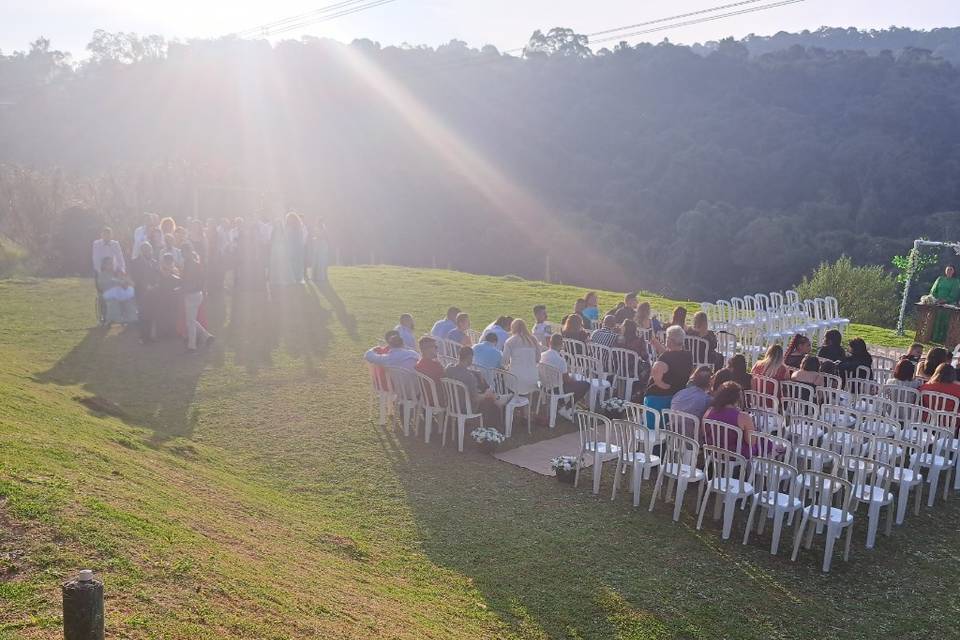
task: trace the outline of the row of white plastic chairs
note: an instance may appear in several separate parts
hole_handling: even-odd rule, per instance
[[[944,499],[949,492],[951,475],[955,473],[960,445],[953,426],[942,426],[946,418],[941,412],[927,411],[930,420],[902,423],[892,418],[837,406],[811,404],[802,411],[783,415],[758,408],[749,409],[758,427],[747,439],[738,427],[667,409],[660,413],[646,406],[626,403],[624,420],[614,420],[590,411],[576,412],[581,446],[577,460],[575,485],[588,458],[593,460],[593,491],[598,494],[604,462],[617,461],[611,500],[616,498],[622,475],[629,473],[634,506],[638,506],[641,483],[655,470],[659,471],[648,508],[652,511],[666,478],[675,501],[673,517],[678,520],[688,484],[697,484],[698,530],[702,523],[710,497],[714,496],[714,518],[723,515],[722,538],[729,538],[738,501],[743,509],[749,499],[752,503],[744,534],[744,545],[748,542],[758,507],[764,512],[759,521],[760,532],[766,519],[773,519],[774,530],[770,553],[777,554],[784,515],[792,521],[795,514],[801,515],[795,535],[793,557],[795,560],[805,531],[808,549],[814,532],[827,531],[823,570],[829,571],[833,545],[843,529],[848,530],[844,558],[848,559],[854,515],[862,504],[866,507],[868,521],[867,548],[873,548],[882,508],[888,508],[886,532],[889,536],[893,519],[902,524],[910,491],[915,490],[915,512],[919,513],[924,482],[929,486],[928,506],[933,506],[941,475],[945,474]]]

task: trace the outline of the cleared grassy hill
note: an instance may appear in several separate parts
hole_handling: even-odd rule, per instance
[[[59,638],[59,582],[80,567],[94,567],[107,583],[108,635],[127,638],[369,638],[921,637],[951,637],[960,621],[959,501],[923,511],[870,552],[862,550],[864,526],[859,526],[851,563],[836,562],[829,578],[820,576],[818,547],[795,563],[768,556],[766,534],[747,547],[721,540],[713,523],[697,533],[689,508],[679,525],[665,511],[633,510],[626,498],[611,504],[607,482],[599,498],[476,453],[458,454],[380,430],[369,417],[367,379],[359,354],[404,311],[413,312],[423,330],[450,304],[459,304],[479,322],[503,313],[529,317],[531,305],[544,301],[557,319],[581,292],[568,287],[447,272],[374,267],[333,269],[331,277],[338,296],[327,297],[312,286],[272,303],[256,296],[210,304],[210,320],[220,340],[210,353],[189,358],[176,343],[139,346],[133,332],[94,330],[92,284],[78,280],[0,281],[0,638]],[[904,344],[884,330],[856,327],[872,343]],[[677,303],[649,298],[662,314]],[[601,293],[601,307],[611,306],[618,296]]]

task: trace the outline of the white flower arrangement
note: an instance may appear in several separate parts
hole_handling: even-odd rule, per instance
[[[615,397],[611,397],[600,404],[601,411],[613,413],[622,413],[625,408],[625,402],[623,399]]]
[[[470,435],[473,440],[478,444],[490,443],[495,444],[500,444],[507,440],[505,436],[495,428],[485,427],[480,427],[473,430]]]
[[[920,298],[920,303],[926,305],[933,305],[937,303],[937,301],[935,297],[931,295],[927,294]]]
[[[573,472],[576,470],[577,458],[574,456],[561,456],[553,458],[550,462],[551,469],[557,472]]]

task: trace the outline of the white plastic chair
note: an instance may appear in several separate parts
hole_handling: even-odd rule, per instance
[[[796,561],[804,534],[807,531],[806,549],[811,548],[814,531],[826,527],[825,549],[822,572],[829,572],[835,542],[846,528],[847,533],[843,559],[847,561],[849,557],[854,519],[851,508],[853,497],[853,488],[851,483],[847,480],[823,473],[809,470],[801,472],[803,491],[803,516],[795,536],[792,560]]]
[[[665,409],[661,411],[663,419],[663,428],[668,431],[696,440],[698,444],[702,444],[703,436],[701,429],[701,419],[693,414],[675,410]]]
[[[775,412],[757,408],[750,408],[745,411],[753,418],[755,428],[759,432],[774,435],[782,435],[785,430],[785,416]]]
[[[802,508],[803,504],[798,496],[800,485],[797,481],[797,472],[796,468],[779,460],[763,457],[758,457],[751,460],[751,483],[754,489],[751,502],[751,506],[744,534],[743,544],[747,545],[758,506],[763,509],[758,525],[758,534],[762,534],[764,524],[767,518],[773,518],[773,531],[770,550],[771,555],[777,555],[782,529],[783,519],[786,514],[792,521],[794,513]],[[782,487],[788,488],[786,493],[782,492]]]
[[[881,393],[882,396],[896,403],[904,403],[916,405],[920,403],[920,393],[918,389],[898,384],[893,384],[887,383],[882,386]]]
[[[737,501],[746,499],[753,494],[753,486],[742,477],[747,471],[746,458],[739,454],[717,446],[704,445],[706,485],[703,497],[700,504],[697,526],[698,531],[702,528],[702,522],[711,495],[715,495],[714,519],[719,518],[721,506],[723,511],[722,539],[729,539]]]
[[[555,428],[559,406],[561,402],[568,403],[572,410],[574,403],[574,393],[564,391],[562,373],[557,368],[541,362],[538,366],[540,385],[540,392],[538,396],[538,412],[543,401],[545,395],[549,405],[549,429]]]
[[[633,507],[639,506],[641,484],[643,478],[648,478],[652,469],[658,467],[661,461],[659,456],[653,453],[654,447],[658,440],[656,433],[652,433],[646,425],[624,420],[613,421],[619,455],[613,485],[611,500],[615,500],[620,482],[620,476],[629,470],[631,474],[631,489],[633,496]]]
[[[713,362],[711,358],[711,352],[709,343],[706,339],[696,336],[688,335],[684,337],[684,344],[683,349],[691,353],[694,367],[705,366],[713,367]]]
[[[368,363],[368,370],[373,394],[371,398],[372,402],[378,404],[379,415],[378,426],[385,426],[388,415],[388,411],[392,408],[392,394],[386,372],[381,366]]]
[[[614,376],[613,386],[617,395],[627,401],[632,401],[634,385],[640,383],[639,370],[640,358],[637,353],[629,349],[615,348],[609,348],[609,354],[612,372]]]
[[[816,403],[799,399],[785,398],[781,400],[782,406],[783,414],[788,420],[794,417],[801,418],[799,417],[819,418],[819,407]]]
[[[589,383],[590,387],[588,399],[588,405],[591,411],[596,411],[598,404],[612,395],[612,385],[603,371],[600,361],[596,358],[584,355],[577,355],[575,358],[576,368],[581,379]]]
[[[696,440],[667,430],[664,434],[664,440],[661,446],[661,466],[654,487],[648,511],[653,511],[658,496],[660,492],[664,478],[668,478],[670,486],[667,491],[669,501],[674,483],[676,483],[676,490],[673,496],[674,501],[673,520],[678,522],[687,487],[692,483],[701,483],[705,478],[704,472],[696,467],[700,448]],[[698,484],[697,506],[700,501],[704,489],[703,484]]]
[[[928,507],[933,506],[940,480],[941,474],[946,474],[943,494],[944,500],[948,498],[950,487],[950,479],[956,465],[956,450],[950,446],[950,442],[954,437],[954,430],[924,424],[920,425],[912,425],[912,429],[904,431],[904,439],[918,448],[910,462],[926,470],[927,480],[929,484]]]
[[[420,408],[423,412],[424,422],[424,435],[425,443],[429,443],[434,424],[439,420],[438,425],[442,430],[445,420],[446,406],[433,379],[422,373],[416,372],[419,389]]]
[[[442,384],[447,402],[447,409],[442,436],[442,446],[446,445],[447,423],[452,422],[456,423],[458,451],[462,453],[467,420],[480,419],[482,422],[482,413],[477,412],[473,407],[468,389],[462,382],[448,378],[442,378]]]
[[[893,471],[892,483],[897,486],[897,501],[896,522],[898,526],[903,523],[907,508],[910,490],[916,487],[915,498],[915,514],[919,514],[922,497],[922,487],[924,478],[919,469],[917,452],[921,450],[907,441],[891,438],[874,437],[872,445],[872,455],[873,459],[891,466]]]
[[[824,306],[827,319],[831,322],[843,333],[845,332],[850,323],[849,319],[840,316],[839,308],[837,299],[832,296],[826,296],[824,299]]]
[[[489,383],[497,399],[497,404],[502,406],[504,413],[505,438],[511,438],[516,410],[527,408],[527,419],[528,433],[532,432],[531,420],[532,420],[531,402],[530,398],[516,393],[517,379],[515,375],[503,369],[491,369]]]
[[[409,436],[411,423],[416,426],[416,416],[420,403],[418,395],[418,383],[414,371],[392,366],[384,366],[395,406],[397,410],[397,415],[401,422],[404,436]]]
[[[823,436],[829,429],[830,425],[819,419],[810,417],[798,416],[792,416],[785,426],[784,436],[795,446],[801,445],[808,446],[816,446],[820,441]]]
[[[592,412],[577,410],[575,414],[579,432],[580,448],[577,461],[574,484],[576,488],[585,456],[590,455],[593,459],[592,471],[593,475],[593,494],[599,493],[603,462],[620,455],[619,447],[611,442],[612,432],[611,421],[604,416]]]
[[[842,465],[848,472],[848,478],[852,483],[854,496],[857,504],[866,504],[868,511],[868,527],[866,543],[866,548],[871,550],[874,546],[882,508],[887,506],[887,524],[885,533],[888,537],[891,533],[894,516],[894,496],[890,489],[894,473],[891,465],[869,458],[855,457],[851,456],[844,459]],[[855,505],[853,511],[858,510]]]
[[[775,395],[768,394],[750,390],[745,390],[743,393],[744,402],[747,409],[760,409],[776,413],[780,413],[780,405],[779,398]]]

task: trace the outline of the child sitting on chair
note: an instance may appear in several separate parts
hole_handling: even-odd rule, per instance
[[[97,285],[106,304],[106,311],[105,324],[116,322],[125,324],[137,322],[137,312],[134,300],[135,294],[134,288],[128,279],[115,271],[113,258],[109,256],[103,258],[100,271],[97,275]]]

